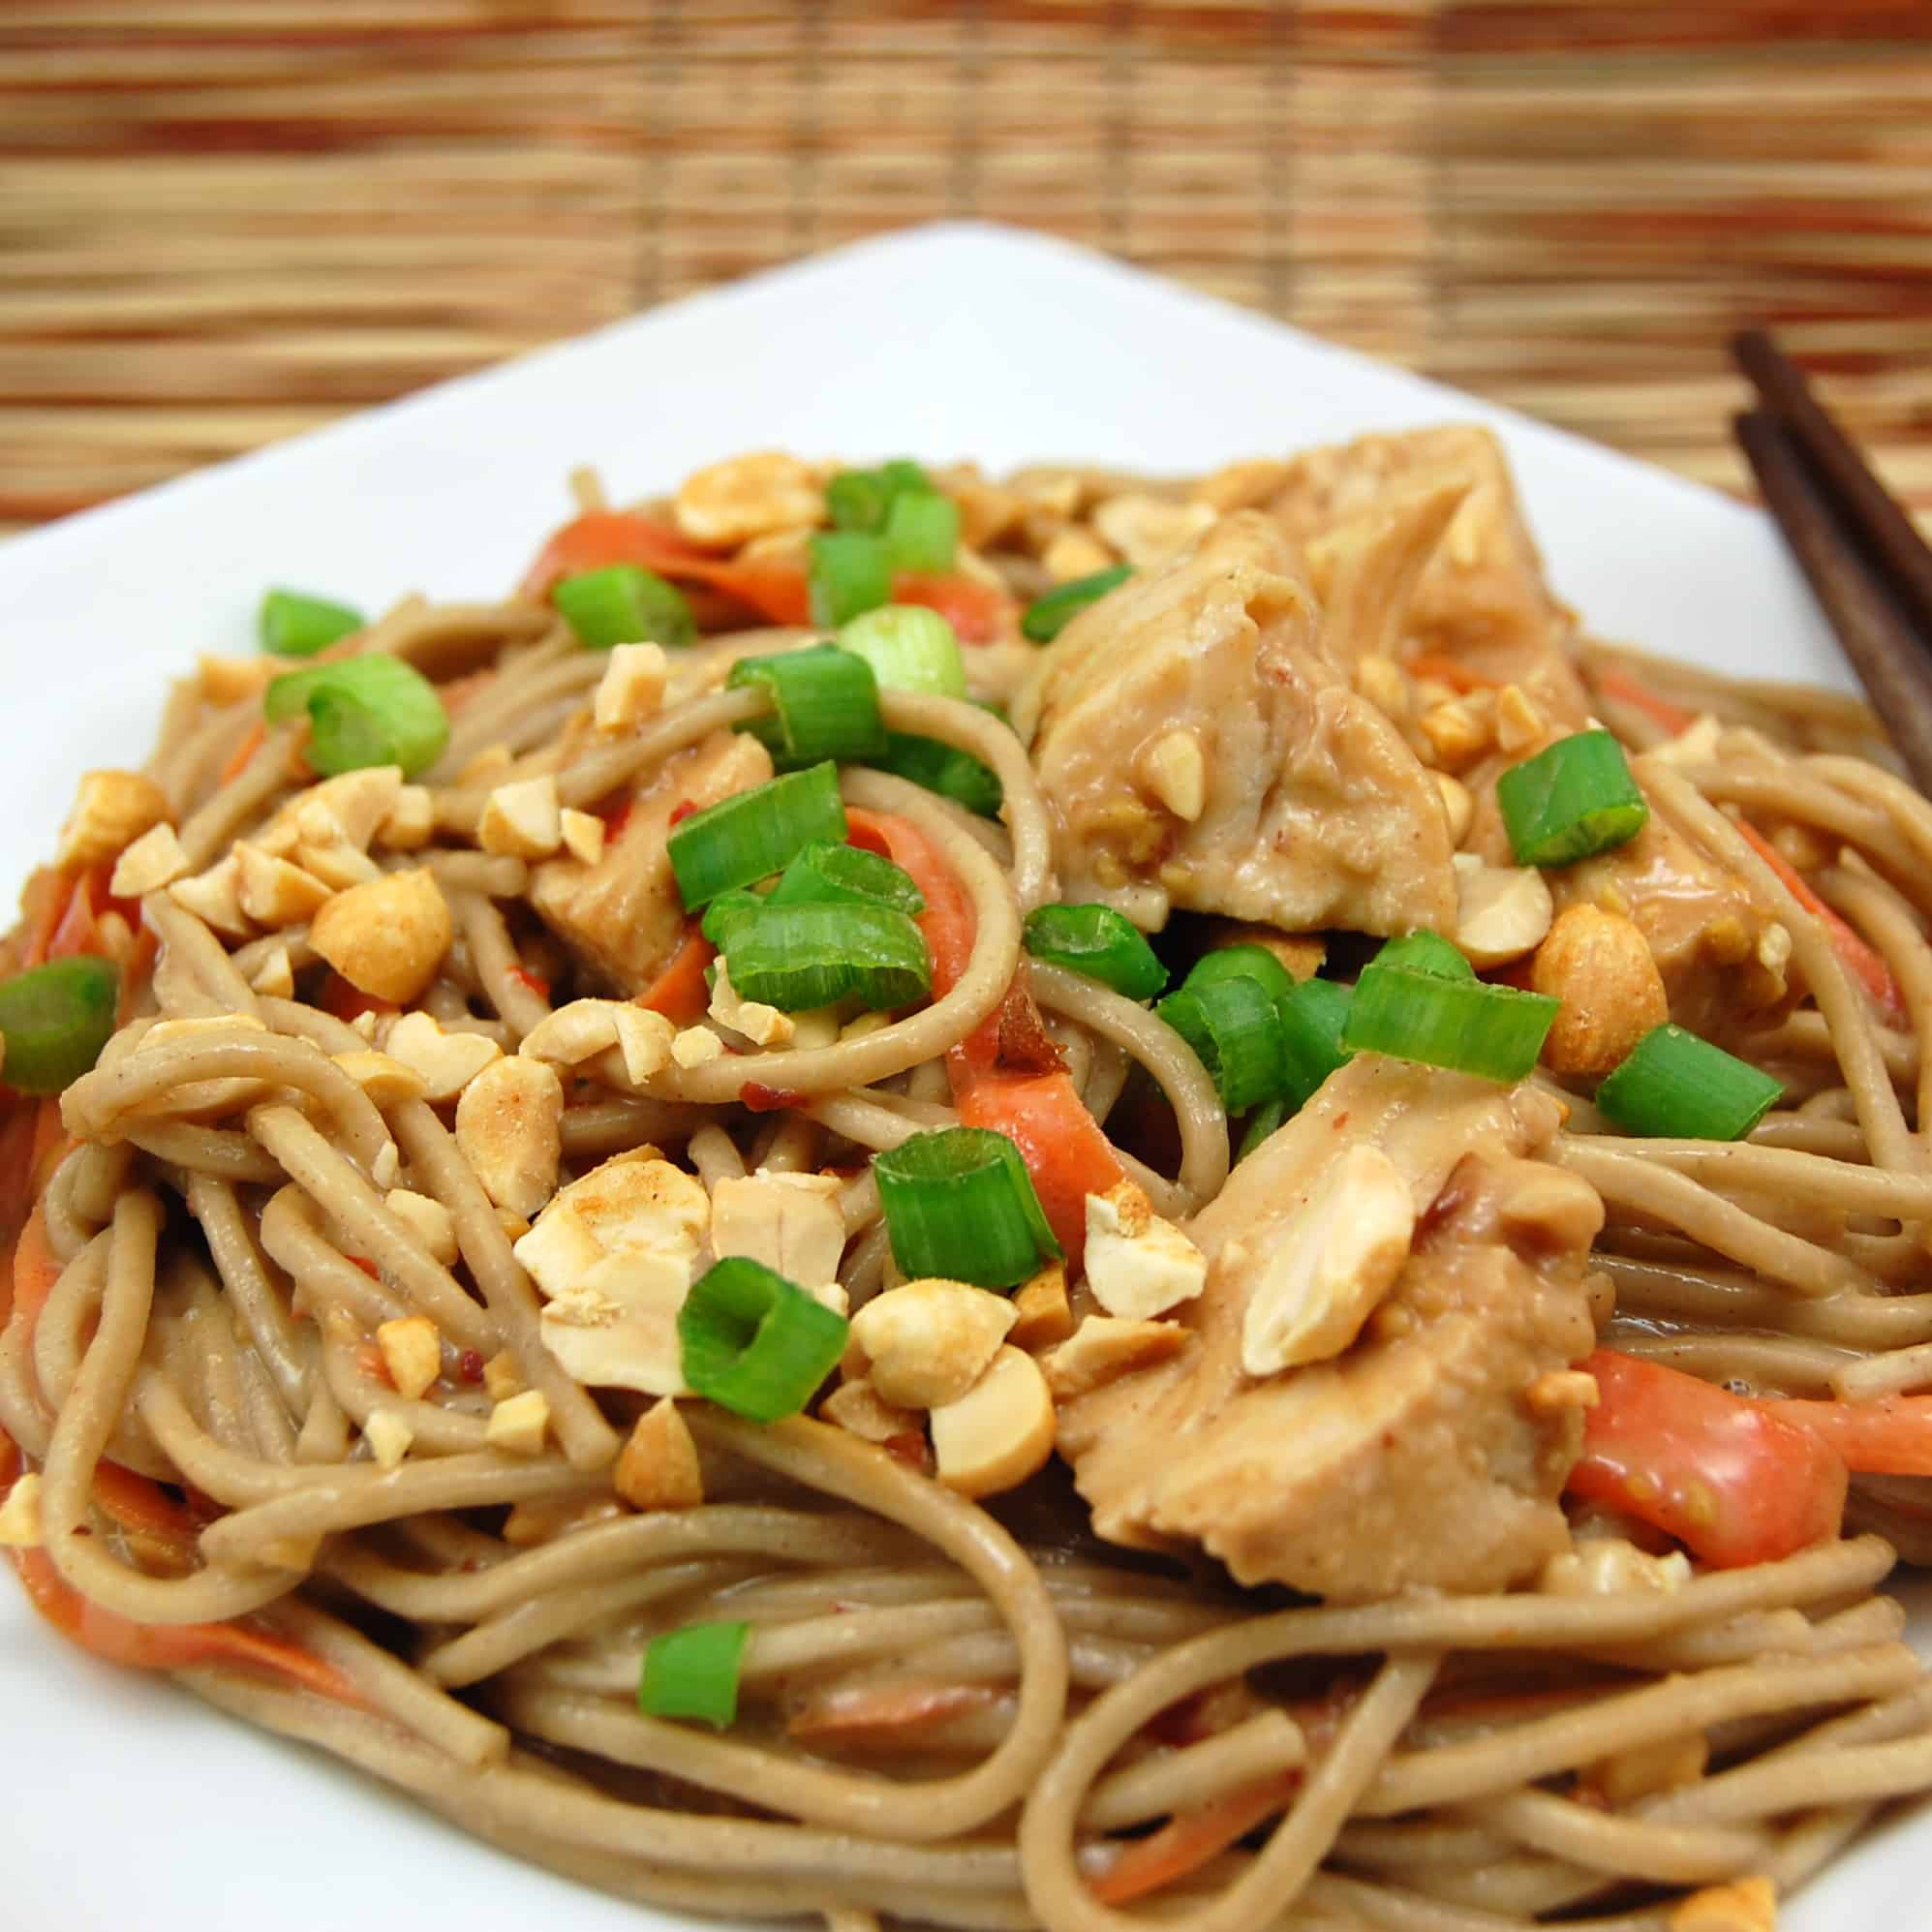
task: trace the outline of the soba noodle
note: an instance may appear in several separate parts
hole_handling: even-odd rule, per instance
[[[1664,1932],[1685,1890],[1761,1880],[1789,1891],[1890,1802],[1932,1787],[1932,1689],[1880,1587],[1896,1559],[1932,1560],[1932,1509],[1911,1478],[1855,1481],[1848,1537],[1745,1568],[1669,1571],[1595,1593],[1431,1594],[1339,1608],[1237,1589],[1218,1570],[1110,1550],[1043,1476],[1038,1507],[968,1502],[899,1454],[806,1414],[763,1427],[687,1401],[705,1500],[639,1514],[613,1495],[611,1464],[642,1403],[578,1384],[549,1351],[515,1236],[436,1101],[356,1076],[373,1030],[322,1004],[323,966],[300,923],[243,938],[159,889],[98,925],[127,971],[121,1031],[64,1097],[32,1235],[48,1256],[45,1297],[16,1299],[0,1343],[0,1423],[37,1477],[38,1528],[14,1550],[41,1608],[127,1662],[159,1664],[210,1702],[356,1764],[510,1854],[629,1899],[733,1917],[819,1913],[839,1932],[895,1917],[966,1927],[1120,1932],[1143,1917],[1103,1883],[1124,1857],[1219,1829],[1155,1894],[1160,1922],[1197,1932],[1356,1926],[1432,1932],[1563,1922]],[[1808,1000],[1727,1040],[1786,1081],[1786,1099],[1740,1144],[1615,1136],[1579,1092],[1554,1156],[1606,1204],[1593,1262],[1615,1291],[1604,1341],[1723,1384],[1861,1400],[1932,1388],[1932,1176],[1922,1125],[1932,1094],[1932,806],[1898,779],[1862,707],[1588,646],[1584,667],[1627,673],[1600,701],[1654,804],[1775,913]],[[996,715],[953,697],[885,691],[884,722],[979,759],[1004,790],[998,825],[888,773],[844,769],[844,801],[908,822],[942,857],[974,915],[970,957],[939,997],[838,1037],[673,1063],[639,1081],[614,1045],[575,1067],[556,1132],[565,1178],[646,1144],[673,1150],[708,1188],[754,1172],[837,1175],[843,1293],[858,1305],[896,1278],[869,1154],[958,1118],[940,1067],[1022,971],[1022,919],[1053,895],[1055,820],[1020,741]],[[444,685],[455,726],[428,783],[433,842],[376,862],[427,867],[450,908],[452,942],[420,1005],[450,1032],[511,1051],[550,1017],[560,951],[530,911],[533,864],[475,844],[493,786],[547,774],[562,807],[586,812],[766,708],[761,691],[716,689],[730,656],[806,637],[768,629],[702,645],[662,713],[614,736],[585,728],[604,661],[537,602],[398,606],[362,636]],[[1033,964],[1030,989],[1093,1119],[1171,1115],[1165,1160],[1123,1129],[1117,1151],[1161,1214],[1184,1220],[1227,1184],[1231,1140],[1212,1080],[1148,1007],[1064,966]],[[258,695],[178,691],[151,764],[194,873],[270,821],[303,784],[293,727],[258,731]],[[739,1725],[721,1733],[638,1712],[637,1662],[654,1634],[720,1619],[749,1622]],[[445,1373],[402,1395],[370,1340],[380,1325],[419,1314],[437,1326]],[[1905,1009],[1888,1027],[1849,975],[1821,904],[1885,961]],[[1738,831],[1731,808],[1768,813],[1814,860],[1803,894]],[[499,1386],[541,1395],[546,1439],[509,1449],[492,1427]],[[191,1653],[131,1627],[232,1624],[258,1646]],[[1665,703],[1716,721],[1694,751],[1625,695],[1631,675]],[[1024,543],[993,566],[1038,583]]]

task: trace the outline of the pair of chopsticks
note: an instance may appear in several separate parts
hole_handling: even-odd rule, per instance
[[[1932,792],[1932,555],[1908,514],[1878,480],[1855,445],[1812,393],[1803,376],[1762,328],[1733,337],[1733,355],[1760,395],[1758,407],[1733,418],[1733,431],[1757,477],[1764,498],[1895,746],[1921,791]]]

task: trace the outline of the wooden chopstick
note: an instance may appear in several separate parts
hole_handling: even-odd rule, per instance
[[[1920,789],[1932,792],[1932,557],[1906,514],[1868,468],[1855,446],[1811,393],[1801,374],[1763,330],[1749,330],[1733,339],[1733,354],[1763,399],[1763,406],[1733,418],[1733,429],[1765,500],[1886,727]]]

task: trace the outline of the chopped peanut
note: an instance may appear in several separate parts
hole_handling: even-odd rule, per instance
[[[1149,787],[1173,815],[1190,824],[1200,818],[1205,808],[1207,787],[1206,760],[1199,736],[1191,730],[1178,727],[1163,734],[1144,752]]]
[[[425,1097],[426,1082],[415,1069],[383,1052],[369,1050],[332,1056],[336,1064],[352,1076],[379,1109]]]
[[[485,1428],[485,1441],[489,1446],[513,1455],[534,1457],[541,1453],[550,1419],[549,1403],[541,1391],[532,1389],[494,1404]]]
[[[1217,513],[1209,503],[1177,502],[1144,493],[1126,493],[1110,498],[1094,506],[1089,519],[1096,534],[1128,562],[1143,569],[1165,562],[1217,520]]]
[[[465,785],[481,785],[494,783],[511,769],[515,761],[507,744],[500,742],[487,747],[469,761],[458,774],[458,782]]]
[[[694,1509],[705,1501],[701,1471],[694,1442],[674,1399],[664,1396],[637,1420],[615,1466],[614,1487],[618,1495],[639,1511]]]
[[[845,1242],[844,1223],[837,1203],[840,1183],[836,1178],[813,1173],[759,1172],[745,1178],[720,1180],[712,1193],[712,1246],[717,1257],[743,1256],[757,1260],[792,1281],[813,1291],[835,1281]]]
[[[596,865],[601,857],[606,836],[605,822],[596,814],[565,807],[560,813],[560,827],[563,846],[568,854],[586,865]]]
[[[265,955],[250,981],[252,990],[266,997],[292,998],[294,991],[293,968],[288,945],[277,945]]]
[[[1474,801],[1466,786],[1447,773],[1437,772],[1434,776],[1442,801],[1452,847],[1459,845],[1469,830],[1474,817]]]
[[[189,862],[172,827],[164,822],[150,828],[122,851],[109,880],[109,894],[118,899],[133,900],[183,877],[189,872]]]
[[[512,1351],[505,1349],[489,1359],[484,1365],[483,1381],[485,1391],[493,1402],[499,1403],[521,1392],[526,1387]]]
[[[1669,1004],[1661,974],[1641,931],[1630,918],[1583,903],[1565,907],[1537,950],[1530,974],[1533,989],[1562,1001],[1543,1049],[1544,1061],[1557,1073],[1596,1079],[1610,1073],[1650,1029],[1669,1019]]]
[[[916,1412],[886,1402],[866,1376],[844,1381],[819,1404],[818,1417],[871,1443],[881,1444],[923,1429],[923,1421]]]
[[[1237,460],[1196,480],[1190,488],[1190,497],[1212,507],[1218,514],[1227,514],[1237,509],[1260,506],[1280,493],[1292,476],[1288,463],[1273,457]]]
[[[1178,1226],[1154,1214],[1144,1191],[1131,1181],[1122,1181],[1105,1194],[1086,1196],[1086,1265],[1088,1285],[1108,1314],[1127,1318],[1150,1318],[1200,1295],[1205,1285],[1208,1262],[1200,1250]]]
[[[1298,1213],[1289,1221],[1243,1315],[1242,1361],[1246,1373],[1258,1377],[1337,1355],[1351,1343],[1406,1261],[1414,1229],[1415,1210],[1408,1181],[1387,1153],[1375,1146],[1358,1143],[1333,1159]]]
[[[376,1331],[377,1343],[395,1389],[407,1399],[419,1399],[440,1376],[442,1367],[441,1337],[434,1322],[426,1316],[416,1315],[383,1322]]]
[[[617,1497],[587,1497],[567,1492],[562,1495],[531,1499],[513,1506],[500,1531],[503,1541],[514,1548],[532,1548],[602,1521],[621,1519],[627,1514]]]
[[[0,1507],[0,1549],[38,1549],[43,1541],[40,1492],[42,1478],[37,1472],[27,1471],[17,1476]]]
[[[231,937],[247,937],[252,928],[239,904],[239,865],[232,852],[209,870],[198,875],[177,879],[167,888],[169,897],[217,932]]]
[[[199,694],[210,705],[225,706],[246,699],[259,699],[268,682],[283,671],[286,661],[273,657],[232,658],[203,653],[198,659],[198,680]]]
[[[1709,1765],[1709,1742],[1703,1731],[1693,1731],[1629,1747],[1610,1755],[1585,1768],[1584,1778],[1613,1810],[1621,1810],[1642,1799],[1701,1780]]]
[[[1013,1344],[1034,1353],[1066,1340],[1075,1330],[1067,1292],[1064,1266],[1053,1262],[1019,1287],[1011,1298],[1017,1318],[1007,1339]]]
[[[294,802],[298,836],[309,843],[329,843],[339,838],[358,850],[365,850],[398,807],[405,789],[400,766],[368,766],[338,775],[312,786]]]
[[[671,1057],[680,1068],[690,1069],[707,1064],[722,1057],[725,1050],[723,1040],[714,1031],[700,1025],[677,1030],[671,1042]]]
[[[326,839],[298,839],[288,855],[306,872],[313,875],[334,892],[378,880],[383,875],[377,863],[339,832]]]
[[[668,659],[661,646],[654,642],[618,644],[611,652],[610,660],[595,695],[593,716],[597,730],[612,733],[629,728],[657,715],[662,706],[668,678]]]
[[[239,1031],[245,1033],[264,1033],[267,1029],[264,1023],[255,1016],[243,1013],[223,1013],[156,1020],[140,1038],[139,1047],[144,1049],[185,1039],[192,1040],[210,1035],[227,1035]]]
[[[371,1412],[363,1426],[363,1436],[378,1465],[386,1471],[400,1467],[414,1440],[414,1430],[408,1420],[392,1408],[377,1408]]]
[[[1366,700],[1391,717],[1398,720],[1406,717],[1409,700],[1409,684],[1405,672],[1394,659],[1382,653],[1370,651],[1356,661],[1354,678],[1357,690]]]
[[[790,453],[769,450],[749,453],[706,466],[687,477],[674,498],[673,517],[681,534],[695,543],[732,548],[765,534],[824,521],[824,489],[811,467]]]
[[[546,775],[498,785],[488,794],[476,835],[484,852],[534,859],[544,858],[557,851],[562,842],[561,809],[554,776]]]
[[[383,1051],[416,1072],[424,1082],[424,1097],[435,1104],[454,1100],[484,1068],[504,1057],[500,1046],[484,1034],[445,1030],[430,1013],[409,1012],[396,1018],[383,1035]]]
[[[429,787],[409,782],[400,786],[387,813],[374,835],[377,842],[391,849],[414,850],[429,844],[435,829],[433,799]]]
[[[1580,1538],[1572,1549],[1549,1559],[1537,1585],[1546,1594],[1575,1597],[1623,1594],[1641,1590],[1671,1594],[1692,1580],[1693,1573],[1687,1554],[1675,1549],[1662,1557],[1652,1556],[1619,1536]]]
[[[560,1066],[575,1066],[619,1043],[617,1013],[619,1002],[596,998],[583,998],[571,1001],[547,1016],[525,1036],[519,1047],[520,1055]]]
[[[1583,1369],[1547,1370],[1535,1378],[1524,1391],[1523,1399],[1529,1410],[1540,1415],[1559,1415],[1569,1410],[1595,1408],[1602,1397],[1596,1378]]]
[[[1069,1400],[1120,1376],[1173,1356],[1185,1345],[1189,1333],[1173,1322],[1090,1315],[1085,1318],[1069,1337],[1044,1357],[1041,1365],[1049,1390],[1057,1400]]]
[[[1046,544],[1040,561],[1055,583],[1070,582],[1112,567],[1119,560],[1105,544],[1086,530],[1068,528],[1060,531]]]
[[[1770,1877],[1755,1875],[1729,1883],[1703,1888],[1684,1898],[1671,1912],[1669,1932],[1776,1932],[1777,1917],[1776,1889]]]
[[[709,1007],[709,1016],[762,1047],[773,1048],[790,1044],[795,1031],[789,1015],[764,1002],[741,1000],[729,980],[723,957],[719,958]]]
[[[370,1178],[376,1186],[384,1190],[392,1189],[401,1175],[400,1152],[393,1140],[387,1140],[370,1164]]]
[[[555,1071],[542,1062],[517,1057],[496,1058],[467,1085],[457,1105],[454,1129],[458,1148],[493,1203],[525,1216],[534,1215],[555,1191],[561,1151],[562,1086]]]
[[[449,1210],[439,1200],[413,1190],[394,1188],[385,1195],[385,1206],[415,1234],[435,1259],[445,1267],[452,1265],[459,1259],[459,1246]]]
[[[961,1398],[932,1410],[930,1422],[937,1480],[966,1496],[977,1497],[1004,1491],[1027,1480],[1045,1464],[1054,1448],[1056,1429],[1054,1403],[1039,1366],[1023,1350],[1003,1345],[971,1389]]]
[[[1457,853],[1454,862],[1458,900],[1456,944],[1479,970],[1505,965],[1534,950],[1549,931],[1553,910],[1552,895],[1543,874],[1535,868],[1488,866],[1471,854]]]
[[[449,909],[432,874],[424,868],[388,874],[340,892],[318,910],[310,929],[310,941],[317,953],[357,989],[403,1005],[416,998],[434,979],[454,935]]]
[[[870,1360],[870,1379],[882,1400],[906,1408],[935,1408],[962,1399],[995,1359],[1018,1315],[1008,1299],[958,1281],[925,1277],[876,1295],[852,1316],[852,1336]]]
[[[1452,772],[1461,770],[1488,749],[1493,737],[1493,718],[1490,708],[1477,704],[1472,696],[1452,698],[1428,707],[1417,721],[1437,765]]]
[[[1510,756],[1521,756],[1548,734],[1549,725],[1541,710],[1517,684],[1502,686],[1495,698],[1495,733],[1498,750]]]
[[[676,1027],[660,1013],[627,1002],[619,1002],[615,1018],[619,1048],[629,1081],[639,1087],[659,1071],[672,1055]]]
[[[142,835],[170,818],[169,801],[159,784],[141,773],[115,769],[88,771],[80,779],[76,800],[59,837],[56,861],[62,867],[81,868],[114,859]]]

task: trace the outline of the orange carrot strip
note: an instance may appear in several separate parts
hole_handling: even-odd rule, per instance
[[[1904,999],[1886,961],[1832,908],[1813,889],[1766,838],[1746,820],[1737,820],[1739,833],[1805,908],[1821,921],[1843,965],[1871,996],[1888,1018],[1903,1018]]]
[[[1695,714],[1654,692],[1634,678],[1612,666],[1606,666],[1594,672],[1596,686],[1601,694],[1642,712],[1673,736],[1679,735],[1695,722]]]
[[[874,1736],[928,1727],[990,1702],[995,1693],[985,1685],[905,1685],[902,1684],[822,1693],[789,1720],[787,1733],[796,1738]]]
[[[104,1460],[97,1463],[91,1487],[94,1503],[121,1527],[176,1542],[192,1543],[202,1526],[189,1510],[167,1494],[159,1484],[114,1462]]]
[[[1268,1818],[1285,1808],[1301,1786],[1302,1772],[1291,1769],[1229,1793],[1194,1810],[1178,1814],[1149,1837],[1129,1843],[1108,1871],[1089,1883],[1093,1895],[1104,1905],[1120,1905],[1169,1886],[1198,1870]]]
[[[659,1013],[679,1027],[692,1026],[704,1017],[711,995],[705,979],[706,970],[718,953],[694,921],[690,926],[677,951],[651,985],[635,999],[637,1004]]]
[[[1407,660],[1404,667],[1413,678],[1440,683],[1460,693],[1496,688],[1498,681],[1482,675],[1457,659],[1442,653],[1424,653]]]
[[[237,779],[266,739],[266,720],[259,720],[241,739],[221,771],[218,783],[224,785]]]

